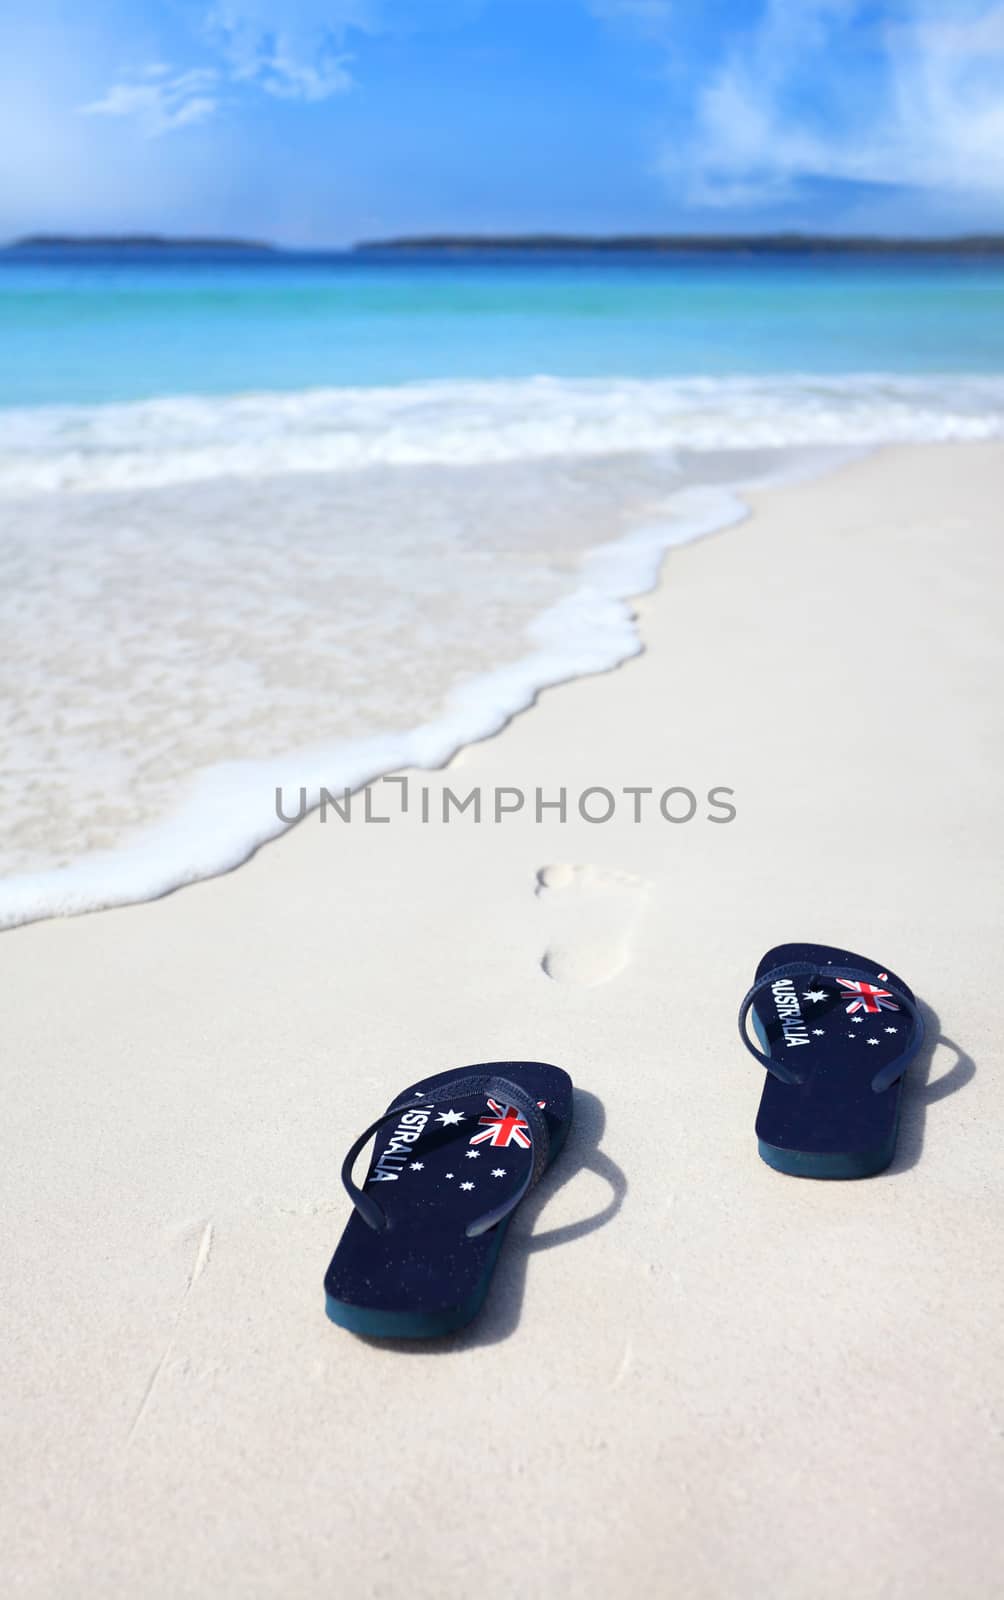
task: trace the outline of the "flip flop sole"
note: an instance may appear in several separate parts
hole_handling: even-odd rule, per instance
[[[889,1166],[895,1154],[897,1139],[901,1098],[897,1096],[896,1106],[897,1114],[887,1138],[873,1149],[853,1152],[825,1152],[797,1149],[773,1144],[758,1136],[758,1152],[762,1160],[773,1169],[786,1175],[824,1180],[843,1180],[875,1176]],[[768,1035],[755,1012],[751,1017],[752,1025],[762,1049],[769,1051]]]
[[[811,969],[804,975],[767,987],[756,997],[749,1017],[763,1053],[794,1067],[804,1078],[799,1084],[786,1083],[769,1073],[765,1079],[756,1125],[759,1155],[770,1168],[791,1176],[842,1180],[874,1176],[890,1166],[896,1151],[903,1086],[902,1077],[877,1093],[872,1086],[877,1073],[901,1053],[911,1025],[905,1012],[881,987],[887,981],[915,1006],[913,993],[902,980],[867,957],[826,945],[793,942],[768,951],[757,966],[756,978],[767,980],[774,972],[805,962]],[[872,974],[872,985],[829,979],[828,968],[858,969],[862,978]]]
[[[841,1180],[862,1178],[876,1175],[889,1166],[895,1153],[895,1138],[884,1149],[852,1155],[830,1155],[789,1150],[769,1145],[762,1138],[758,1143],[758,1151],[762,1160],[773,1169],[786,1175],[824,1180]]]
[[[375,1231],[356,1210],[351,1214],[325,1278],[325,1313],[334,1324],[366,1337],[416,1339],[440,1336],[459,1330],[475,1317],[484,1303],[513,1211],[484,1231],[466,1232],[470,1225],[511,1199],[516,1207],[534,1157],[527,1124],[514,1109],[477,1093],[457,1096],[458,1073],[448,1072],[428,1077],[395,1097],[394,1106],[415,1102],[393,1133],[378,1134],[364,1191],[382,1208],[387,1226]],[[464,1074],[490,1075],[536,1102],[549,1133],[548,1168],[564,1146],[572,1122],[573,1092],[569,1075],[546,1063],[508,1062],[463,1069]]]
[[[343,1302],[326,1293],[326,1314],[333,1323],[360,1336],[378,1338],[422,1339],[447,1335],[465,1327],[478,1315],[487,1297],[496,1264],[511,1218],[507,1218],[492,1231],[493,1248],[486,1258],[481,1279],[463,1303],[435,1312],[387,1311]],[[562,1150],[571,1126],[571,1118],[552,1142],[548,1170]]]
[[[484,1304],[508,1225],[508,1219],[496,1228],[492,1251],[486,1256],[482,1277],[471,1294],[457,1306],[431,1312],[382,1310],[345,1302],[326,1294],[326,1314],[331,1322],[358,1335],[376,1338],[422,1339],[446,1335],[461,1329],[475,1318]]]

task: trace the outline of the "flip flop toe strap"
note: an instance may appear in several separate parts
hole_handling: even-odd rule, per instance
[[[804,1076],[768,1055],[754,1044],[747,1029],[747,1019],[757,997],[780,981],[787,979],[818,977],[877,988],[875,972],[858,967],[827,965],[823,971],[817,963],[795,962],[772,969],[756,980],[741,1003],[738,1020],[740,1037],[748,1050],[770,1072],[785,1084],[798,1085],[805,1081]],[[922,1015],[915,1001],[890,980],[883,978],[881,982],[881,996],[895,1003],[911,1022],[911,1031],[901,1051],[874,1075],[871,1086],[875,1093],[883,1092],[899,1079],[923,1042],[924,1026]],[[847,999],[853,999],[853,991],[847,990]]]
[[[388,1217],[371,1193],[355,1185],[352,1169],[359,1154],[372,1137],[389,1122],[399,1119],[407,1112],[423,1111],[449,1100],[477,1095],[515,1106],[525,1120],[531,1141],[531,1159],[523,1182],[514,1194],[469,1224],[465,1231],[468,1237],[475,1237],[495,1226],[512,1212],[539,1179],[548,1164],[550,1142],[546,1120],[534,1099],[518,1085],[503,1076],[495,1074],[471,1074],[436,1086],[435,1093],[395,1104],[379,1117],[361,1134],[348,1151],[341,1170],[342,1182],[361,1218],[376,1231],[385,1231],[390,1225]]]

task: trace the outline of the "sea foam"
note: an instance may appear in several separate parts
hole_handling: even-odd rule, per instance
[[[447,695],[440,715],[414,727],[337,741],[328,748],[304,749],[267,760],[219,761],[192,776],[168,814],[154,823],[128,832],[114,848],[91,851],[67,863],[0,879],[0,929],[59,914],[74,914],[151,899],[188,884],[232,869],[284,829],[274,802],[277,789],[305,788],[307,807],[316,806],[322,786],[333,793],[359,787],[381,775],[411,767],[432,768],[443,765],[461,746],[497,733],[513,715],[529,707],[541,690],[581,675],[607,670],[637,654],[641,647],[630,600],[654,586],[665,550],[736,522],[746,514],[743,502],[729,489],[696,487],[680,491],[665,509],[665,520],[638,527],[617,542],[597,546],[583,559],[577,585],[528,624],[520,657],[459,683]]]
[[[996,376],[859,376],[574,380],[543,377],[525,380],[416,382],[391,388],[316,389],[303,392],[167,398],[124,404],[9,409],[0,420],[0,493],[153,487],[224,476],[258,477],[305,472],[344,472],[385,465],[476,464],[684,449],[704,451],[977,439],[999,436],[1004,425],[1004,378]]]
[[[805,471],[878,442],[994,438],[1004,433],[1004,378],[861,377],[459,382],[10,411],[0,414],[0,628],[18,672],[1,707],[6,753],[0,795],[6,826],[0,849],[0,926],[146,899],[231,868],[282,829],[273,804],[276,788],[340,791],[401,768],[438,766],[463,744],[491,735],[549,685],[618,665],[640,648],[629,599],[653,585],[665,549],[739,519],[742,488],[767,476]]]

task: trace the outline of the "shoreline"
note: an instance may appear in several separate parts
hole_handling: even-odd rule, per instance
[[[582,549],[570,588],[525,625],[518,655],[452,684],[432,716],[413,725],[347,737],[336,735],[326,744],[291,750],[267,759],[220,758],[176,783],[175,802],[163,816],[133,822],[116,846],[86,850],[63,864],[6,872],[0,879],[0,933],[56,916],[74,916],[151,901],[241,867],[285,832],[279,797],[287,788],[298,794],[300,814],[316,809],[323,795],[362,791],[390,774],[414,768],[434,770],[450,763],[467,747],[497,736],[512,720],[533,707],[543,692],[620,666],[645,649],[639,625],[639,601],[659,585],[668,553],[682,545],[720,533],[748,518],[751,499],[766,490],[816,479],[824,481],[848,463],[894,445],[807,451],[779,450],[696,461],[694,481],[684,480],[654,500],[647,517],[619,511],[620,534]]]
[[[277,811],[266,821],[260,796],[280,793],[296,774],[296,788],[309,791],[296,822],[317,809],[324,793],[359,793],[393,773],[412,768],[432,773],[449,765],[468,748],[498,736],[517,717],[534,708],[541,694],[584,678],[613,671],[643,650],[636,603],[658,586],[665,558],[671,549],[724,531],[749,516],[740,483],[680,489],[666,500],[663,519],[634,527],[617,540],[591,547],[581,557],[576,585],[530,623],[525,632],[526,651],[513,661],[456,684],[448,693],[439,716],[414,728],[337,742],[329,750],[292,752],[268,761],[222,762],[190,778],[187,797],[169,817],[134,833],[117,849],[84,855],[66,867],[9,875],[0,881],[0,933],[58,916],[76,916],[150,902],[242,867],[261,849],[282,837],[287,827]],[[201,841],[193,859],[193,839]]]
[[[12,1396],[0,1432],[19,1469],[4,1512],[6,1557],[29,1596],[72,1585],[111,1597],[191,1592],[387,1596],[402,1580],[419,1600],[453,1589],[505,1600],[525,1578],[485,1558],[486,1508],[502,1505],[540,1594],[674,1591],[690,1600],[773,1592],[781,1600],[992,1595],[1004,1552],[998,1521],[1004,1296],[994,1261],[1004,1214],[998,1139],[1003,1094],[995,991],[1003,953],[995,882],[1002,783],[988,730],[999,709],[1000,443],[885,449],[814,480],[754,491],[743,528],[679,546],[636,609],[645,649],[619,670],[575,679],[415,783],[455,788],[540,785],[550,799],[594,785],[732,787],[738,815],[726,826],[618,812],[607,825],[522,813],[504,827],[423,824],[417,805],[392,826],[321,830],[308,818],[234,872],[157,901],[14,929],[5,937],[10,1155],[3,1174],[11,1333],[3,1352]],[[494,1058],[555,1060],[577,1083],[576,1123],[560,1161],[514,1220],[483,1314],[465,1334],[408,1349],[355,1339],[325,1321],[321,1278],[348,1211],[337,1168],[354,1135],[416,1075]],[[735,1012],[759,955],[781,938],[842,942],[890,963],[923,999],[932,1045],[909,1076],[897,1158],[886,1174],[854,1184],[783,1179],[758,1160],[753,1125],[761,1085],[735,1034]]]

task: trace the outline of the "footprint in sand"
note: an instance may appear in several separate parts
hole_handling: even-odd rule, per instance
[[[591,987],[607,982],[621,972],[630,960],[633,935],[649,888],[645,880],[633,875],[588,865],[554,864],[538,870],[536,894],[545,904],[550,923],[550,936],[540,964],[545,974],[556,981]]]

